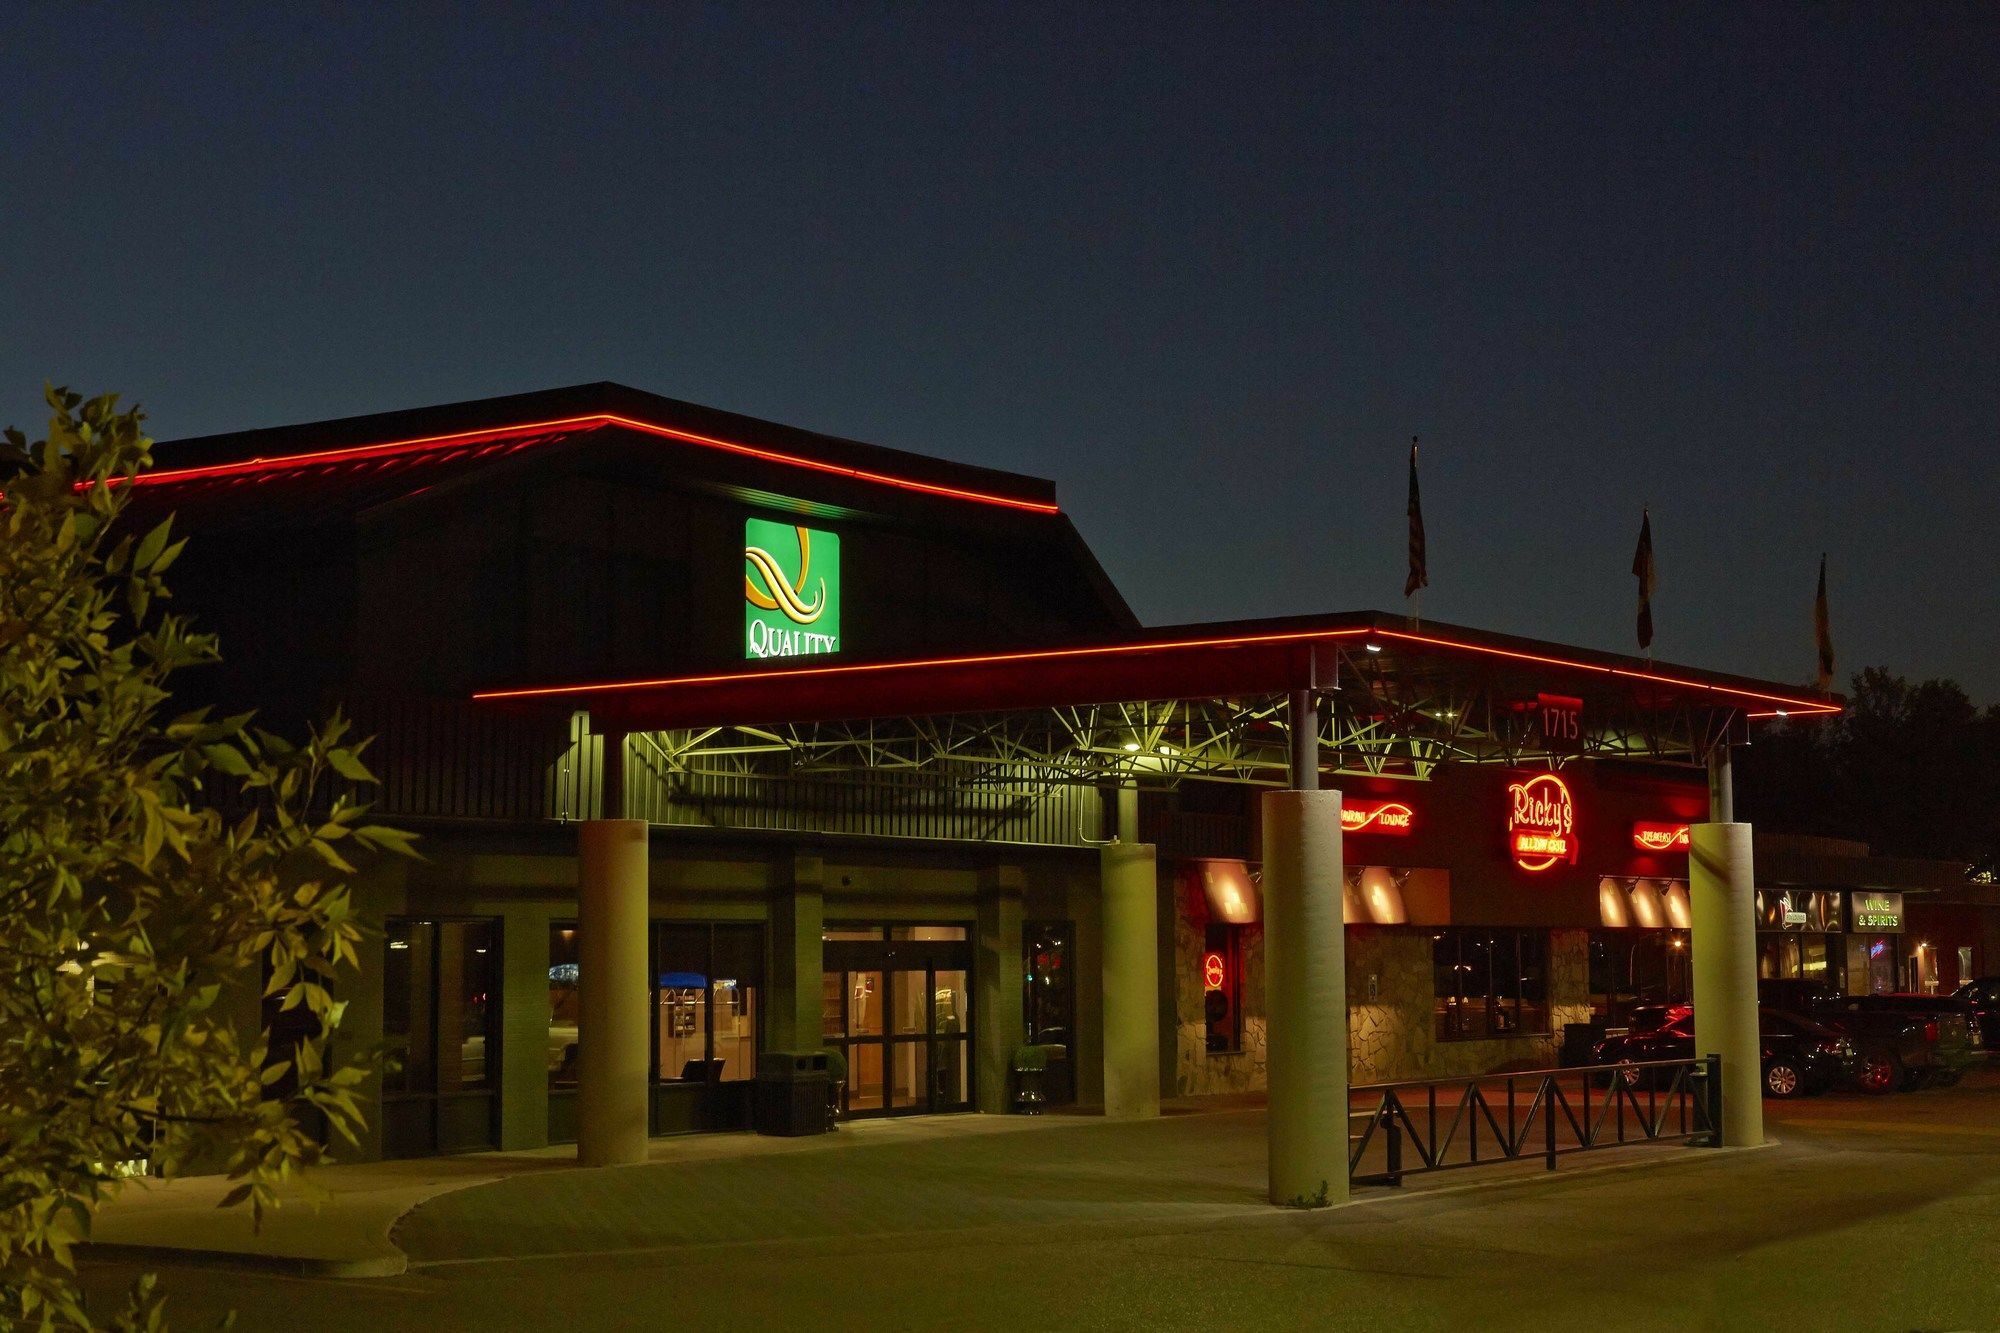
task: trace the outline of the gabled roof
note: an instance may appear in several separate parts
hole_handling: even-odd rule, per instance
[[[138,487],[173,489],[177,508],[193,486],[221,496],[226,483],[245,487],[280,478],[359,482],[387,494],[374,483],[436,465],[475,466],[512,454],[555,446],[595,431],[646,440],[691,456],[733,457],[779,473],[794,472],[903,495],[1044,515],[1059,513],[1052,481],[966,465],[807,431],[602,382],[532,393],[163,443],[156,450],[154,470],[136,479]]]

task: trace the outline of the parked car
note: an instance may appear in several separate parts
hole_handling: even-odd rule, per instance
[[[1912,1090],[1932,1084],[1956,1082],[1971,1059],[1969,1029],[1962,1014],[1943,1014],[1898,1002],[1898,996],[1844,996],[1821,981],[1767,980],[1758,983],[1761,1002],[1838,1027],[1852,1039],[1866,1066],[1860,1085],[1867,1091]]]
[[[1954,997],[1972,1007],[1980,1025],[1983,1048],[1988,1051],[2000,1051],[2000,976],[1978,978],[1964,983],[1954,993]]]
[[[1922,1023],[1928,1059],[1912,1068],[1922,1069],[1921,1085],[1953,1086],[1982,1055],[1982,1026],[1976,1007],[1953,996],[1890,993],[1847,998],[1841,1008],[1847,1013],[1873,1013],[1899,1015]]]
[[[1760,1009],[1761,1065],[1765,1095],[1781,1099],[1821,1093],[1842,1082],[1859,1082],[1863,1070],[1855,1047],[1845,1034],[1807,1018],[1766,1008]],[[1660,1028],[1608,1038],[1593,1053],[1597,1064],[1612,1064],[1691,1059],[1695,1057],[1694,1016],[1691,1009]],[[1630,1086],[1661,1086],[1661,1071],[1632,1070],[1623,1075]]]

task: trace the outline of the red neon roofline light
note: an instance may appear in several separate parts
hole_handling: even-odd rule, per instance
[[[1596,671],[1619,677],[1650,681],[1706,691],[1727,693],[1788,705],[1768,713],[1751,713],[1750,717],[1783,716],[1792,711],[1839,713],[1839,706],[1821,701],[1804,701],[1756,690],[1684,679],[1649,670],[1640,670],[1604,664],[1587,664],[1568,659],[1468,643],[1437,636],[1390,630],[1377,630],[1377,634],[1382,636],[1588,671]]]
[[[937,496],[967,500],[1036,513],[1059,514],[1057,504],[928,482],[839,464],[646,422],[612,413],[595,413],[574,417],[294,454],[143,473],[129,480],[138,485],[170,483],[347,462],[370,458],[429,452],[477,442],[557,431],[612,425],[663,438],[766,461]]]
[[[1359,637],[1391,638],[1465,651],[1781,704],[1787,707],[1746,716],[1759,717],[1803,713],[1839,713],[1840,707],[1823,701],[1803,700],[1735,686],[1694,681],[1668,675],[1472,643],[1439,636],[1367,627],[1340,629],[1304,630],[1183,640],[1170,640],[866,663],[848,663],[770,671],[740,671],[691,676],[504,689],[474,692],[476,701],[587,694],[770,680],[782,680],[901,670],[915,670],[1144,653],[1171,649],[1234,647]]]
[[[558,686],[544,686],[475,692],[474,699],[498,699],[590,693],[775,679],[793,679],[841,674],[1000,664],[1012,662],[1140,653],[1170,648],[1225,647],[1301,641],[1365,634],[1365,629],[1276,632],[1262,635],[1041,649],[957,657],[842,664],[771,671],[743,671],[696,676]]]

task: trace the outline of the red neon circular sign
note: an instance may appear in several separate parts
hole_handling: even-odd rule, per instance
[[[1218,991],[1224,988],[1226,980],[1226,962],[1220,953],[1211,951],[1205,954],[1202,961],[1204,985],[1206,991]]]
[[[1510,806],[1508,822],[1509,847],[1517,865],[1527,871],[1542,872],[1562,861],[1577,863],[1578,841],[1574,829],[1575,814],[1572,796],[1565,782],[1553,773],[1544,773],[1508,787]]]

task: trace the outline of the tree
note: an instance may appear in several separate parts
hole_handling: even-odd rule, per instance
[[[0,1109],[0,1323],[88,1327],[70,1252],[131,1162],[171,1174],[197,1162],[219,1167],[239,1182],[227,1201],[264,1212],[280,1183],[324,1156],[323,1136],[352,1141],[362,1115],[355,1096],[363,1065],[330,1063],[327,1049],[343,1018],[336,978],[355,965],[359,933],[345,884],[353,855],[408,851],[408,835],[369,823],[356,795],[373,781],[338,715],[296,745],[252,726],[250,716],[167,715],[173,673],[217,660],[217,643],[167,611],[166,573],[182,548],[165,523],[139,534],[120,521],[132,478],[151,463],[139,412],[51,388],[48,436],[32,443],[10,429],[0,450]],[[310,1015],[309,1034],[274,1051],[260,1022],[238,1023],[228,999],[246,994]],[[143,1281],[118,1322],[156,1327],[163,1319],[162,1296]]]
[[[1979,710],[1956,682],[1937,678],[1915,684],[1882,668],[1868,668],[1853,678],[1846,711],[1836,719],[1783,721],[1760,730],[1754,744],[1742,753],[1738,790],[1745,817],[1778,831],[1851,838],[1885,854],[1990,862],[2000,853],[2000,706]]]

